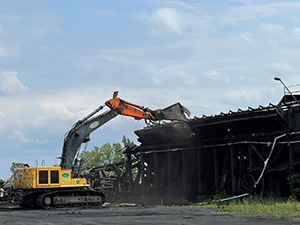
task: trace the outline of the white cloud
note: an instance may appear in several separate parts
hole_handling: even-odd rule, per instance
[[[220,13],[220,19],[223,24],[236,24],[247,21],[260,21],[265,20],[276,17],[282,19],[284,22],[285,18],[281,18],[282,13],[288,15],[292,13],[296,10],[300,10],[300,3],[295,1],[280,1],[282,2],[262,3],[258,3],[252,2],[229,7],[225,8],[224,12]],[[290,20],[292,17],[285,17]]]
[[[38,138],[42,136],[47,137],[53,135],[58,135],[61,139],[64,133],[69,130],[74,123],[88,114],[100,105],[104,105],[105,101],[112,97],[112,92],[108,93],[98,92],[94,91],[93,87],[90,86],[86,88],[81,88],[81,91],[61,91],[53,93],[42,93],[34,92],[31,90],[25,93],[22,93],[22,97],[19,95],[15,95],[0,97],[0,104],[1,108],[0,119],[0,133],[2,138],[11,138],[13,132],[13,136],[26,143],[44,143],[43,138]],[[31,137],[33,133],[35,138],[27,138],[29,132]]]
[[[161,87],[167,86],[170,88],[184,87],[188,87],[195,86],[197,83],[197,79],[193,70],[193,68],[198,67],[191,63],[190,63],[168,62],[168,64],[164,65],[157,65],[152,68],[151,76],[150,76],[153,83]]]
[[[260,27],[261,31],[267,34],[272,34],[272,35],[276,34],[278,35],[283,34],[285,33],[285,29],[282,25],[278,24],[264,23],[260,25]]]
[[[172,5],[182,7],[188,9],[194,9],[194,6],[191,4],[185,3],[187,2],[179,1],[165,1],[164,3],[168,5]]]
[[[149,15],[145,13],[139,17],[142,19],[142,20],[150,24],[152,27],[151,31],[154,36],[165,36],[174,34],[181,35],[186,26],[186,18],[184,18],[180,13],[179,14],[175,8],[158,8],[150,15]]]
[[[156,76],[152,76],[151,79],[154,83],[155,84],[164,84],[163,79],[162,81],[161,77]]]
[[[60,118],[65,117],[69,118],[74,116],[74,113],[71,113],[64,104],[63,102],[42,102],[40,105],[41,108],[45,114],[50,115],[52,116],[50,117],[55,117]]]
[[[58,25],[61,20],[60,17],[53,13],[49,12],[36,12],[38,13],[34,13],[21,16],[20,20],[24,20],[30,21],[28,28],[31,35],[34,35],[38,37],[42,37],[53,34],[64,34],[64,32]]]
[[[12,44],[8,42],[0,42],[0,59],[7,59],[14,58],[18,56],[19,56],[20,52],[19,54],[19,48],[17,44]]]
[[[298,69],[293,66],[288,62],[280,61],[282,62],[278,62],[270,63],[272,64],[266,66],[270,67],[273,70],[279,73],[292,73],[298,71],[296,70]]]
[[[215,70],[212,70],[204,72],[204,75],[210,79],[216,81],[223,81],[227,83],[230,82],[230,78],[227,76]]]
[[[247,42],[251,42],[254,41],[254,35],[251,33],[241,33],[239,36],[241,40],[243,40]]]
[[[292,31],[292,34],[298,36],[296,37],[300,38],[300,27],[294,27]]]
[[[18,140],[23,143],[31,143],[42,144],[46,144],[48,141],[45,140],[43,141],[36,139],[34,139],[26,138],[24,134],[21,131],[17,131],[17,130],[12,133],[14,134],[9,137],[15,140],[15,141]]]
[[[277,14],[279,9],[276,7],[272,7],[268,4],[255,5],[254,3],[253,5],[245,4],[247,5],[228,7],[225,14],[222,13],[221,17],[221,21],[224,23],[236,24],[242,21],[247,21],[256,20],[260,18],[263,18],[276,15]]]
[[[3,31],[8,38],[7,42],[11,44],[12,40],[17,42],[21,46],[24,42],[22,41],[30,40],[34,40],[36,37],[41,38],[52,35],[57,35],[64,34],[64,30],[60,28],[59,24],[61,19],[57,14],[47,11],[42,10],[38,12],[32,11],[34,12],[26,12],[18,14],[16,13],[0,13],[0,22],[4,22],[2,23],[5,24],[5,31]],[[1,33],[1,26],[0,28],[0,35]]]
[[[236,89],[234,90],[229,91],[223,95],[227,96],[226,97],[233,101],[245,101],[249,102],[254,100],[255,101],[259,102],[261,99],[260,93],[259,91],[254,89],[254,90]]]
[[[55,93],[48,93],[47,95],[43,94],[35,93],[34,106],[30,107],[35,109],[32,116],[35,119],[31,119],[32,126],[39,127],[48,127],[49,131],[58,132],[65,132],[70,129],[72,124],[81,119],[90,113],[101,105],[104,105],[105,101],[111,98],[113,94],[113,90],[109,90],[109,92],[100,90],[98,86],[89,85],[85,87],[81,87],[80,91],[73,90],[63,91],[58,91]],[[32,98],[28,95],[26,99],[32,102]]]
[[[12,71],[3,71],[0,75],[0,90],[5,93],[8,94],[19,92],[23,92],[29,89],[27,88],[29,87],[24,86],[18,77],[18,72]]]

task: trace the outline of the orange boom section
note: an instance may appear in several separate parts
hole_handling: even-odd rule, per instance
[[[120,110],[120,114],[133,117],[138,120],[145,119],[156,120],[155,116],[152,114],[149,108],[145,108],[144,106],[140,106],[122,99],[118,98],[118,91],[117,91],[113,93],[113,98],[105,102],[106,105],[111,109],[115,109]]]

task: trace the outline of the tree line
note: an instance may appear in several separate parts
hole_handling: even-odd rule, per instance
[[[128,144],[132,143],[134,142],[130,140],[124,135],[122,138],[121,142],[111,143],[108,142],[104,144],[100,147],[94,146],[94,149],[86,151],[84,154],[84,152],[80,153],[79,157],[81,158],[84,157],[83,164],[83,168],[85,169],[89,169],[95,167],[102,166],[108,164],[117,163],[125,160],[125,154],[123,154],[122,149]],[[16,162],[12,162],[12,164],[10,167],[10,171],[11,171],[13,175],[15,171],[19,168],[24,168],[25,164],[24,163]],[[0,184],[6,180],[0,179]]]

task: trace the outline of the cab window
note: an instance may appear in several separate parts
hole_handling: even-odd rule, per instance
[[[48,184],[48,171],[39,171],[39,183],[42,184]]]
[[[54,184],[59,183],[59,171],[58,170],[54,170],[52,171],[51,172],[51,183],[56,183]]]

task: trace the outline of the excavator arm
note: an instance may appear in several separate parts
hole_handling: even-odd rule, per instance
[[[180,104],[181,103],[176,103],[164,109],[152,110],[149,109],[124,100],[117,97],[119,92],[115,91],[113,95],[113,99],[106,101],[106,105],[111,109],[116,109],[120,110],[120,114],[133,117],[138,120],[139,120],[143,119],[152,121],[163,120],[171,120],[186,121],[188,120],[186,116],[184,115],[190,116],[190,113],[188,109]]]
[[[105,102],[105,103],[109,108],[113,110],[115,109],[120,111],[120,114],[133,117],[138,120],[145,119],[153,120],[157,120],[157,118],[151,113],[150,109],[143,107],[145,106],[140,106],[130,102],[126,101],[122,99],[118,98],[118,91],[114,92],[113,97],[112,99]]]
[[[65,135],[60,165],[62,169],[72,169],[74,164],[73,162],[75,158],[76,154],[82,143],[86,143],[90,140],[89,136],[92,132],[120,114],[123,115],[132,117],[138,120],[143,119],[153,121],[166,119],[169,120],[179,120],[188,121],[184,114],[187,114],[189,117],[189,111],[179,103],[177,103],[164,109],[161,109],[153,111],[148,108],[131,103],[122,99],[118,98],[118,92],[114,92],[113,98],[105,102],[105,105],[109,107],[110,109],[102,114],[96,115],[104,106],[99,107],[87,116],[81,120],[74,124],[70,131]]]

